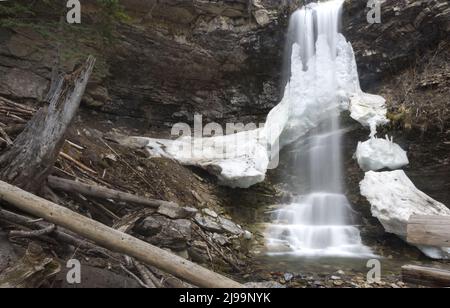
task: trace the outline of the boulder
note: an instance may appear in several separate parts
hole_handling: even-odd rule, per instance
[[[405,240],[407,236],[407,225],[409,220],[412,215],[439,215],[450,216],[450,210],[443,204],[435,200],[416,188],[412,182],[407,176],[404,171],[399,170],[388,172],[367,172],[364,179],[360,184],[361,194],[367,198],[371,205],[372,215],[378,219],[388,233],[394,234]],[[426,247],[420,246],[419,249],[427,256],[434,259],[446,259],[450,258],[450,248],[446,247]]]
[[[183,219],[171,220],[164,218],[162,221],[162,229],[157,235],[147,238],[147,241],[152,244],[157,245],[161,247],[168,248],[175,251],[182,251],[187,248],[187,244],[191,239],[191,221]]]
[[[222,217],[219,217],[218,221],[221,227],[225,232],[235,235],[240,235],[244,232],[241,227],[236,224],[230,220]]]
[[[215,219],[209,216],[198,214],[195,217],[195,222],[203,229],[212,232],[218,233],[222,233],[223,231],[222,227],[219,224]]]
[[[168,248],[175,251],[181,251],[187,249],[187,243],[192,239],[191,228],[192,224],[190,220],[184,219],[179,219],[173,220],[161,215],[154,215],[146,218],[135,226],[134,231],[139,234],[145,237],[147,242],[164,248]]]
[[[214,218],[218,218],[218,214],[214,211],[210,209],[206,208],[205,210],[204,208],[202,212],[207,215]]]
[[[135,226],[134,231],[139,234],[146,237],[151,236],[153,236],[157,234],[161,231],[162,227],[162,225],[161,220],[151,216],[146,218]]]
[[[244,233],[244,231],[241,227],[230,220],[220,216],[216,218],[212,217],[208,215],[197,214],[195,218],[195,222],[203,229],[215,233],[225,233],[233,235],[240,235]]]

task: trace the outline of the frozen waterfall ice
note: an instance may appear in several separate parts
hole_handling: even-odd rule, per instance
[[[292,79],[289,86],[294,86],[295,95],[290,97],[292,101],[289,107],[291,116],[283,133],[288,140],[293,140],[298,137],[298,132],[303,133],[316,126],[311,135],[308,154],[309,176],[311,191],[308,195],[299,198],[294,202],[281,208],[274,213],[274,222],[267,227],[267,233],[269,253],[291,253],[304,256],[329,256],[360,257],[372,255],[370,249],[363,245],[359,230],[354,224],[351,205],[343,193],[342,180],[341,139],[342,132],[339,121],[340,112],[350,90],[357,93],[360,85],[354,77],[348,74],[354,67],[352,60],[354,60],[350,47],[339,33],[339,18],[343,1],[330,1],[321,3],[308,5],[294,14],[291,21],[295,28],[297,41],[294,43],[292,59]],[[297,78],[302,80],[297,82]]]

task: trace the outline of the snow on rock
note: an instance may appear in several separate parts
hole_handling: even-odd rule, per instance
[[[382,139],[374,137],[365,142],[359,142],[356,153],[356,158],[361,169],[365,171],[375,171],[387,168],[392,170],[399,169],[409,164],[407,153],[399,145],[395,143],[386,136],[386,139]]]
[[[404,171],[399,170],[388,172],[367,172],[364,179],[360,184],[361,194],[367,198],[371,205],[372,215],[379,220],[387,232],[395,234],[401,238],[406,240],[407,234],[407,223],[412,215],[439,215],[450,216],[450,210],[443,204],[433,199],[416,188]],[[430,258],[439,259],[450,259],[450,248],[441,248],[418,246],[419,249]]]
[[[389,122],[386,116],[387,114],[386,100],[381,96],[365,93],[361,90],[357,66],[353,49],[350,43],[341,38],[338,42],[337,46],[338,52],[341,56],[339,60],[336,63],[336,70],[338,78],[339,89],[349,100],[349,104],[347,107],[351,113],[351,117],[364,126],[370,128],[373,136],[375,136],[376,128]]]
[[[371,129],[372,137],[375,137],[376,129],[379,125],[383,125],[389,122],[386,116],[387,115],[386,102],[384,98],[380,96],[360,92],[354,94],[350,99],[350,107],[351,117],[363,125]]]
[[[147,141],[146,149],[152,157],[164,157],[176,160],[182,164],[200,167],[218,177],[220,184],[232,187],[247,188],[255,184],[263,181],[269,164],[269,155],[265,145],[266,142],[261,129],[256,130],[237,133],[232,135],[204,138],[199,138],[183,137],[176,140],[156,139],[149,138],[131,137]]]

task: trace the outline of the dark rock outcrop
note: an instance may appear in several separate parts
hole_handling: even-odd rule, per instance
[[[127,113],[134,116],[145,116],[152,124],[163,122],[192,121],[194,113],[200,113],[208,120],[221,121],[238,118],[242,121],[253,119],[255,115],[263,115],[279,101],[280,73],[284,40],[284,34],[290,9],[286,1],[199,1],[165,1],[158,3],[152,1],[126,1],[130,10],[138,10],[139,25],[123,25],[120,29],[120,39],[114,56],[110,58],[112,78],[108,81],[115,103],[106,108],[111,113]]]
[[[366,0],[346,0],[344,12],[344,32],[347,38],[352,42],[355,52],[359,69],[362,86],[366,88],[370,88],[385,77],[395,75],[413,62],[426,51],[435,49],[441,41],[448,40],[450,33],[450,3],[446,0],[397,0],[381,1],[381,24],[370,24],[367,20],[368,9]]]
[[[37,7],[32,26],[24,28],[19,26],[0,29],[0,94],[19,100],[41,100],[47,89],[57,42],[61,45],[62,69],[69,70],[85,55],[93,53],[98,59],[95,77],[88,88],[84,101],[85,105],[119,116],[145,119],[151,125],[193,120],[193,113],[202,113],[207,120],[224,121],[228,119],[253,120],[255,115],[264,116],[279,100],[280,75],[285,31],[289,13],[301,1],[271,0],[240,0],[206,1],[195,0],[161,1],[126,0],[121,2],[130,18],[113,29],[111,41],[106,41],[92,30],[99,28],[96,7],[91,4],[83,4],[82,25],[70,25],[58,30],[54,16]]]

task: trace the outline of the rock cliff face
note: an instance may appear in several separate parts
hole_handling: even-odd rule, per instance
[[[150,125],[191,121],[195,112],[203,114],[206,121],[253,121],[257,118],[263,119],[267,113],[280,99],[284,39],[290,12],[306,1],[270,0],[123,0],[122,4],[129,19],[112,29],[112,40],[107,40],[93,30],[99,27],[98,8],[91,3],[82,5],[82,24],[58,28],[59,15],[37,5],[31,26],[24,27],[20,24],[0,27],[0,94],[19,100],[40,100],[45,94],[54,60],[54,47],[60,42],[62,69],[69,70],[82,58],[91,52],[98,57],[95,77],[90,84],[84,101],[85,105],[122,117],[130,117],[144,120]],[[345,4],[344,33],[354,46],[363,88],[386,96],[392,112],[392,120],[404,126],[434,126],[445,132],[448,127],[449,115],[446,94],[449,84],[449,56],[450,8],[447,0],[414,1],[410,0],[382,1],[382,23],[370,25],[367,21],[367,1],[349,0]]]
[[[247,116],[253,119],[255,115],[264,116],[279,100],[280,75],[285,31],[289,14],[298,1],[274,0],[236,0],[214,1],[199,0],[159,1],[127,0],[122,2],[129,19],[114,29],[112,42],[103,42],[100,37],[89,30],[96,26],[96,6],[82,4],[82,25],[68,26],[58,32],[54,24],[56,17],[38,13],[34,27],[8,27],[0,30],[0,94],[22,100],[27,99],[39,100],[45,93],[53,63],[53,52],[51,48],[59,41],[63,50],[63,68],[70,69],[76,63],[68,59],[78,59],[88,53],[95,53],[101,60],[97,66],[96,78],[91,84],[85,99],[87,105],[117,115],[145,119],[151,125],[192,120],[194,112],[202,113],[206,119],[222,121],[239,117],[239,121],[245,121]],[[44,27],[46,35],[41,34]]]
[[[399,0],[381,1],[381,24],[368,24],[367,19],[367,1],[350,0],[345,3],[344,31],[347,38],[352,42],[356,55],[363,89],[375,92],[386,97],[391,112],[390,116],[394,124],[399,124],[405,128],[419,128],[425,131],[429,129],[436,129],[444,132],[449,129],[448,124],[450,120],[449,103],[445,97],[450,85],[450,40],[450,3],[445,0]]]
[[[441,41],[447,41],[450,33],[450,3],[445,0],[399,0],[381,1],[381,24],[370,24],[367,20],[367,1],[350,0],[346,2],[345,9],[344,30],[346,37],[353,43],[360,71],[360,78],[363,86],[370,86],[370,83],[387,76],[395,74],[407,67],[421,54],[431,49],[436,49]]]
[[[111,92],[116,102],[112,107],[124,110],[138,117],[143,112],[151,122],[192,121],[194,112],[202,114],[209,120],[239,119],[244,122],[246,116],[264,115],[279,99],[279,78],[284,40],[284,31],[289,10],[286,1],[163,1],[158,4],[154,1],[126,1],[128,7],[139,20],[139,25],[125,25],[120,28],[120,38],[116,54],[110,59],[112,66],[110,84]]]

